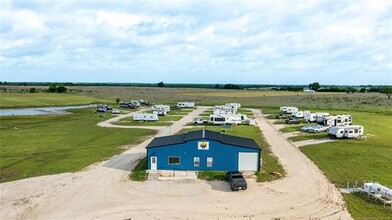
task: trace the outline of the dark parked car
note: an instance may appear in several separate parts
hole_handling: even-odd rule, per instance
[[[243,177],[242,173],[235,171],[231,171],[226,174],[226,176],[227,180],[230,185],[232,191],[245,190],[247,189],[247,183],[245,179]]]
[[[278,114],[280,115],[276,115],[275,118],[278,119],[287,119],[288,118],[287,114]]]
[[[291,119],[286,119],[285,123],[286,121],[286,124],[298,124],[301,122],[296,118],[289,118]]]

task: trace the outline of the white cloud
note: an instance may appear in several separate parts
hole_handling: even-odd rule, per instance
[[[0,30],[0,64],[2,68],[0,80],[45,81],[49,80],[94,81],[98,79],[105,81],[125,81],[146,82],[151,80],[162,81],[220,83],[305,83],[321,79],[325,83],[355,84],[384,83],[392,84],[392,78],[389,74],[392,70],[392,1],[375,0],[361,1],[318,1],[310,0],[288,1],[253,0],[241,1],[192,1],[170,0],[158,5],[155,1],[44,1],[15,0],[17,1],[1,1],[0,6],[1,25]],[[357,82],[349,75],[354,73],[362,75]],[[319,77],[321,76],[339,74],[339,80],[333,77]],[[113,78],[107,72],[115,74],[117,78]],[[372,76],[377,71],[377,77]],[[50,74],[43,72],[54,71]]]

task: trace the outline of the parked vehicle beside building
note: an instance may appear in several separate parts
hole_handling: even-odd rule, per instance
[[[232,191],[245,190],[247,189],[247,183],[245,179],[243,177],[242,173],[234,171],[229,171],[231,172],[227,172],[226,177]]]

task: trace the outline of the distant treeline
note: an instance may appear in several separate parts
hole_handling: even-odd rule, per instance
[[[344,92],[348,93],[361,92],[380,92],[381,85],[365,85],[347,86],[325,85],[320,85],[316,83],[300,85],[281,85],[259,84],[208,84],[166,83],[161,82],[157,83],[98,83],[62,82],[5,82],[0,81],[0,85],[23,86],[111,86],[134,87],[156,87],[179,88],[195,88],[218,89],[227,89],[242,90],[261,89],[281,91],[292,91],[299,92],[305,89],[314,89],[318,92]]]

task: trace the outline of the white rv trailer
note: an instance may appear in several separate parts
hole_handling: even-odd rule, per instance
[[[237,114],[237,110],[234,108],[232,108],[228,106],[215,106],[214,111],[213,109],[213,113],[214,115],[223,114]]]
[[[349,138],[347,139],[357,138],[363,135],[364,133],[364,127],[360,125],[347,125],[345,126],[335,126],[331,127],[328,129],[328,133],[329,137],[333,139],[337,138],[341,139],[342,138]]]
[[[290,114],[294,112],[298,111],[298,108],[293,106],[282,106],[281,105],[280,110],[281,113]]]
[[[131,100],[130,104],[136,106],[140,106],[141,102],[140,104],[140,101],[135,100]]]
[[[325,112],[320,112],[312,113],[308,111],[304,111],[304,120],[308,122],[316,122],[317,118],[323,118],[329,116],[329,113]]]
[[[347,114],[343,115],[340,115],[323,117],[323,119],[317,118],[317,123],[322,125],[331,126],[338,126],[351,125],[352,123],[352,116]]]
[[[153,105],[152,108],[153,110],[157,110],[161,111],[163,110],[167,112],[170,112],[170,106],[168,105]]]
[[[133,116],[133,120],[136,121],[158,121],[158,116],[157,114],[141,113],[135,113]]]
[[[364,183],[363,191],[364,191],[370,194],[376,194],[380,195],[385,198],[392,201],[392,189],[390,189],[378,183],[373,183],[369,182],[371,183]]]
[[[292,111],[292,116],[298,118],[304,118],[304,115],[308,113],[310,113],[310,111],[294,111],[293,113]]]
[[[153,114],[157,114],[159,116],[166,116],[167,115],[167,111],[165,110],[155,110],[154,109]]]
[[[235,125],[241,124],[242,121],[246,121],[248,119],[246,115],[242,114],[212,114],[214,115],[210,115],[210,123],[215,125],[224,124],[237,124]]]
[[[239,103],[226,103],[225,106],[229,106],[229,107],[237,109],[241,107],[241,104]]]
[[[178,102],[177,105],[177,107],[182,108],[192,108],[196,105],[195,104],[194,102]]]

